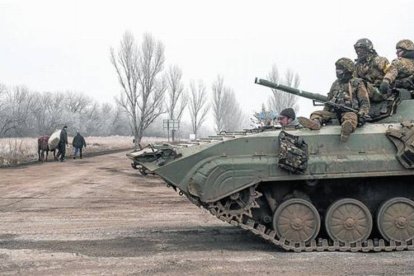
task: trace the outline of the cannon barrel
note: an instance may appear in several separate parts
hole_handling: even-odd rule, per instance
[[[267,80],[256,78],[254,83],[258,84],[271,88],[283,91],[287,93],[288,93],[303,97],[313,100],[318,100],[316,101],[324,102],[328,101],[328,100],[327,96],[321,95],[322,94],[313,93],[294,88],[284,85],[271,82]]]

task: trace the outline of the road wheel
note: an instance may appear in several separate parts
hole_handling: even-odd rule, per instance
[[[366,240],[370,235],[372,228],[372,217],[368,208],[361,202],[357,200],[349,198],[345,198],[334,202],[328,209],[325,219],[325,224],[326,230],[330,238],[335,241],[346,242],[352,243]]]
[[[412,200],[402,197],[397,197],[389,200],[382,204],[377,214],[377,223],[378,229],[381,234],[386,240],[405,241],[409,240],[414,239],[414,203]]]
[[[318,212],[312,203],[304,199],[294,198],[295,199],[290,199],[282,203],[275,212],[273,218],[273,226],[279,238],[284,238],[287,240],[294,242],[306,242],[316,238],[320,229],[320,217]]]

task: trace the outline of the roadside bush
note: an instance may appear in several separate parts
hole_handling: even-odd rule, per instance
[[[37,159],[37,144],[34,145],[31,138],[5,138],[0,140],[0,166],[11,166],[16,165],[36,159]]]

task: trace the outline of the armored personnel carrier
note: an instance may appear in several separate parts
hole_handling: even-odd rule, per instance
[[[346,143],[340,143],[340,128],[339,124],[326,125],[319,130],[262,128],[235,133],[224,133],[189,146],[156,145],[128,154],[133,166],[145,174],[150,173],[160,176],[166,183],[195,204],[210,211],[216,217],[235,226],[243,228],[284,249],[298,252],[307,251],[388,251],[414,249],[414,123],[414,101],[407,90],[396,90],[387,101],[373,104],[370,120],[352,134]],[[257,78],[255,83],[321,102],[327,101],[325,96],[295,89]]]

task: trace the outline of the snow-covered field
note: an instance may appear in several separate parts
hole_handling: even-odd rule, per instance
[[[19,164],[38,160],[37,147],[37,138],[0,138],[0,166],[11,166]],[[133,149],[133,136],[120,136],[96,137],[90,136],[92,137],[85,137],[87,145],[86,149],[84,149],[84,153],[98,152],[121,149]],[[154,137],[144,137],[141,142],[141,146],[150,143],[160,142],[166,139]],[[73,152],[71,144],[72,140],[72,136],[67,138],[71,145],[67,149],[66,156],[71,156]],[[49,160],[53,160],[53,154],[49,153]]]

